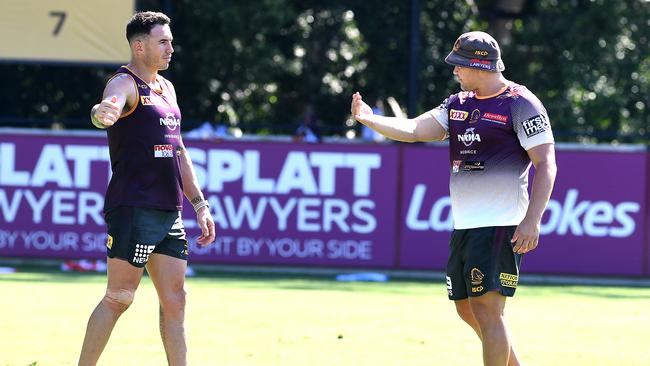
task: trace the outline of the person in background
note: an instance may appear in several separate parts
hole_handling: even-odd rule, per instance
[[[300,124],[296,130],[294,134],[294,141],[301,141],[311,143],[318,143],[322,142],[322,138],[320,132],[319,126],[319,122],[315,114],[313,106],[310,104],[305,107],[305,109],[303,113]]]
[[[183,134],[183,136],[187,138],[218,142],[229,136],[228,128],[223,124],[215,124],[209,121],[204,121],[201,125]]]

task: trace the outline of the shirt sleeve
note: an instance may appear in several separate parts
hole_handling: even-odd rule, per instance
[[[528,92],[526,96],[522,95],[513,102],[511,111],[513,127],[519,140],[520,144],[526,151],[536,146],[548,143],[554,143],[554,139],[548,115],[546,110],[542,104],[532,93]]]
[[[444,128],[444,129],[448,134],[448,99],[445,99],[440,105],[431,110],[425,113],[431,117]]]

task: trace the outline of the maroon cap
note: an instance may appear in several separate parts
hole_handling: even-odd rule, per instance
[[[501,54],[499,46],[496,40],[486,32],[475,31],[462,34],[455,42],[453,49],[445,59],[446,63],[457,66],[479,69],[480,70],[496,72],[505,71],[505,66],[501,58]]]

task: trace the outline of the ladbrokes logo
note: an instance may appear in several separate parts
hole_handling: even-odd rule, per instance
[[[575,236],[624,238],[635,234],[640,217],[641,207],[639,203],[633,201],[611,202],[604,200],[591,201],[579,198],[579,189],[572,188],[567,191],[565,196],[550,200],[542,220],[540,233],[544,235],[552,234],[562,236],[570,235]],[[453,219],[450,211],[451,205],[451,200],[449,196],[440,197],[431,203],[425,205],[425,198],[427,194],[427,185],[419,184],[415,186],[409,202],[406,219],[406,226],[412,231],[431,231],[440,232],[453,230]]]
[[[613,204],[607,201],[590,201],[578,199],[579,193],[578,189],[568,189],[563,203],[550,199],[540,230],[541,234],[547,234],[554,233],[558,235],[566,235],[600,237],[627,237],[633,234],[636,228],[636,223],[631,214],[640,213],[640,203],[630,201]]]
[[[161,127],[163,125],[167,127],[170,131],[172,131],[176,130],[176,128],[180,126],[181,120],[176,118],[174,114],[170,112],[167,112],[165,118],[160,118],[160,123]]]
[[[464,134],[460,135],[462,134],[457,135],[458,141],[463,143],[465,146],[469,146],[473,144],[476,141],[481,142],[481,138],[479,134],[474,132],[474,128],[467,128]]]

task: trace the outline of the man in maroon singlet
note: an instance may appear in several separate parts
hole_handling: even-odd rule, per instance
[[[106,292],[89,319],[78,365],[95,365],[101,354],[119,317],[131,304],[145,267],[157,291],[160,305],[160,331],[168,363],[172,365],[187,365],[187,351],[184,328],[185,294],[184,286],[188,247],[181,215],[184,194],[193,206],[201,233],[197,240],[202,247],[215,241],[215,226],[206,201],[199,186],[191,160],[180,135],[181,117],[173,85],[157,72],[168,68],[173,51],[170,19],[162,13],[140,12],[131,17],[125,32],[131,49],[131,60],[128,65],[120,67],[106,85],[101,102],[91,109],[91,121],[97,128],[106,129],[113,173],[106,193],[104,211],[108,232],[107,249],[108,275]]]
[[[454,66],[453,72],[460,83],[462,91],[451,95],[437,107],[413,119],[402,119],[375,115],[358,92],[353,95],[351,111],[356,120],[392,139],[409,142],[449,139],[450,158],[448,168],[450,175],[450,191],[454,229],[451,238],[446,280],[449,299],[455,302],[456,309],[461,318],[473,328],[482,341],[484,365],[519,365],[503,317],[506,299],[513,296],[518,283],[520,262],[523,254],[534,249],[538,243],[541,217],[550,197],[557,171],[554,149],[554,141],[547,112],[537,97],[525,87],[508,80],[502,74],[505,68],[497,41],[485,32],[469,32],[460,36],[445,61]],[[532,162],[536,172],[532,185],[532,197],[528,196],[528,173]]]

